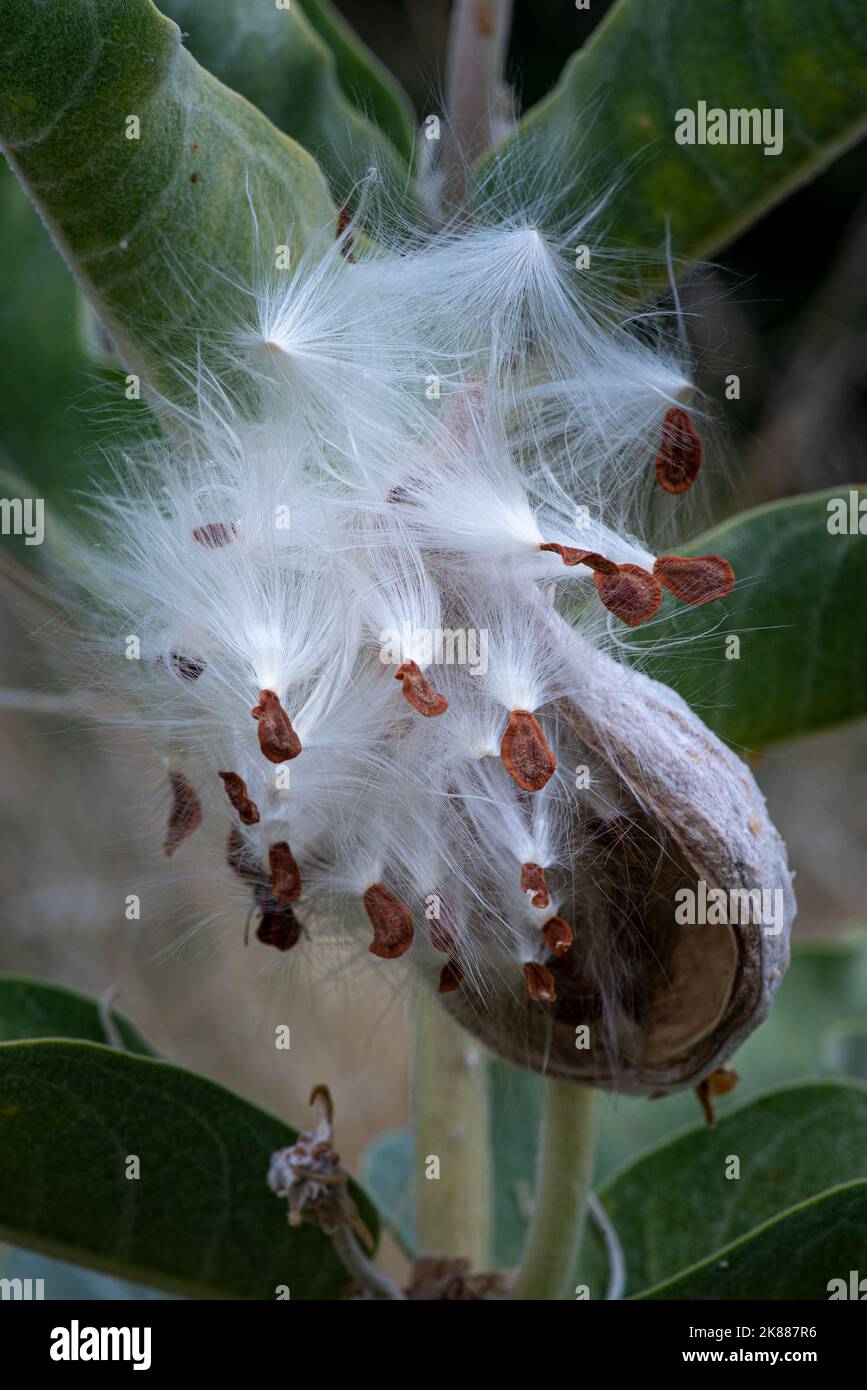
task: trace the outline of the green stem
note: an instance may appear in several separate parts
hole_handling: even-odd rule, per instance
[[[451,12],[446,79],[446,107],[449,121],[444,158],[445,204],[451,211],[463,203],[466,191],[465,182],[468,167],[491,147],[504,120],[507,103],[507,95],[502,76],[512,19],[512,0],[455,0]]]
[[[592,1175],[597,1121],[597,1095],[595,1089],[572,1082],[546,1078],[544,1083],[541,1134],[533,1212],[522,1259],[513,1293],[513,1298],[528,1300],[558,1300],[563,1298],[579,1254]]]
[[[417,1236],[418,1250],[468,1257],[473,1268],[487,1268],[490,1242],[492,1176],[489,1141],[487,1077],[483,1050],[460,1026],[454,1023],[432,993],[420,986],[415,1002],[415,1036],[413,1090],[415,1121]]]

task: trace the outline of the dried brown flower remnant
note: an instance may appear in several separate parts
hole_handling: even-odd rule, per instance
[[[432,717],[440,715],[448,709],[448,701],[445,696],[435,690],[432,684],[424,675],[416,662],[410,660],[402,663],[395,672],[395,678],[403,681],[403,695],[423,716]]]
[[[535,962],[529,962],[522,967],[529,995],[534,1002],[541,1003],[556,1002],[556,986],[553,976],[546,966]]]
[[[501,742],[500,755],[506,769],[520,788],[529,792],[540,791],[550,779],[556,769],[557,761],[548,744],[539,722],[528,710],[515,710],[510,712],[508,724]]]
[[[656,476],[658,484],[668,493],[676,495],[686,492],[692,487],[700,471],[702,450],[701,441],[694,427],[689,413],[681,407],[670,407],[665,414],[659,452],[656,462]]]
[[[662,601],[662,591],[658,581],[649,571],[628,562],[617,567],[617,573],[612,575],[595,572],[594,579],[603,605],[630,627],[636,627],[653,616]]]
[[[545,923],[543,929],[544,936],[552,955],[556,957],[561,957],[569,951],[574,939],[571,926],[560,916],[554,916]]]
[[[429,1255],[416,1256],[407,1290],[408,1298],[417,1301],[488,1301],[508,1298],[511,1281],[507,1271],[472,1271],[470,1259],[461,1256]]]
[[[264,944],[274,947],[282,952],[293,948],[298,942],[304,928],[289,904],[263,905],[262,915],[256,933],[257,939]]]
[[[597,572],[605,574],[616,574],[619,566],[614,562],[605,558],[600,553],[562,545],[558,543],[549,542],[541,544],[539,550],[546,552],[553,552],[559,554],[565,565],[570,567],[582,564]]]
[[[261,751],[268,760],[274,763],[281,763],[298,756],[302,748],[300,740],[294,730],[289,717],[283,709],[277,694],[270,690],[261,690],[259,704],[251,710],[252,716],[259,721],[258,735]]]
[[[231,771],[221,771],[217,774],[223,781],[227,795],[231,804],[236,811],[242,824],[251,825],[258,823],[260,819],[258,808],[249,796],[246,784],[239,775]]]
[[[520,874],[520,890],[529,895],[533,906],[539,909],[546,909],[551,901],[547,886],[544,869],[538,864],[528,862],[521,865]]]
[[[194,528],[192,532],[194,539],[205,548],[210,549],[222,548],[230,543],[238,534],[237,527],[234,522],[210,522]]]
[[[383,959],[395,959],[404,954],[413,942],[413,926],[411,910],[401,900],[380,882],[368,887],[363,896],[363,904],[374,931],[374,939],[369,948],[371,953]]]
[[[449,993],[459,988],[463,981],[464,973],[461,963],[455,958],[451,958],[442,968],[440,975],[438,989],[438,993]]]
[[[283,841],[269,847],[269,863],[271,871],[272,891],[275,900],[280,903],[295,901],[300,897],[302,887],[300,870],[287,842]]]
[[[713,1101],[715,1097],[726,1094],[731,1091],[740,1080],[740,1074],[732,1068],[727,1066],[722,1066],[709,1075],[694,1090],[701,1106],[705,1120],[709,1128],[715,1128],[716,1122]]]
[[[180,772],[172,771],[169,775],[172,799],[164,842],[164,850],[167,857],[171,857],[180,844],[198,828],[202,821],[202,809],[198,796],[186,778]]]
[[[667,555],[661,556],[655,561],[653,573],[662,584],[678,599],[692,605],[707,603],[726,597],[731,593],[735,580],[734,570],[726,559],[716,553],[694,557]]]
[[[288,1219],[291,1226],[298,1227],[306,1220],[321,1226],[329,1234],[345,1218],[346,1176],[341,1167],[339,1155],[333,1144],[333,1106],[328,1088],[321,1085],[314,1088],[309,1103],[314,1109],[317,1123],[314,1129],[298,1134],[294,1145],[277,1151],[272,1155],[268,1176],[268,1184],[276,1195],[287,1198],[289,1205]]]
[[[334,1249],[352,1279],[351,1287],[360,1291],[362,1297],[403,1301],[406,1296],[389,1277],[370,1263],[364,1251],[373,1252],[375,1242],[351,1195],[348,1179],[334,1146],[332,1101],[327,1086],[315,1086],[309,1100],[316,1114],[316,1127],[297,1136],[294,1144],[272,1154],[267,1177],[269,1187],[279,1197],[287,1199],[290,1226],[298,1226],[305,1222],[316,1225],[332,1240]]]

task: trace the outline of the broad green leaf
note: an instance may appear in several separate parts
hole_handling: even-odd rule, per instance
[[[415,1207],[413,1177],[414,1151],[413,1133],[409,1130],[395,1130],[379,1134],[366,1148],[361,1158],[360,1175],[362,1184],[387,1221],[397,1242],[410,1257],[415,1251]]]
[[[413,158],[415,138],[415,118],[410,102],[386,67],[359,39],[334,4],[327,0],[300,0],[300,6],[307,18],[334,54],[339,79],[346,94],[387,133],[406,161]]]
[[[327,1238],[315,1227],[288,1228],[285,1204],[268,1189],[266,1175],[272,1151],[294,1142],[297,1131],[217,1084],[167,1063],[82,1042],[42,1041],[0,1043],[0,1238],[141,1283],[198,1298],[275,1299],[278,1286],[288,1285],[292,1300],[337,1299],[349,1281]],[[376,1237],[378,1226],[375,1210],[356,1186],[352,1191],[367,1229]],[[125,1177],[127,1155],[140,1157],[140,1179]]]
[[[34,1039],[71,1039],[107,1044],[113,1040],[106,1035],[98,1004],[93,1000],[72,990],[41,980],[12,976],[0,976],[0,1042]],[[156,1052],[131,1023],[112,1008],[110,1015],[126,1050],[142,1055],[157,1056]]]
[[[840,1280],[850,1288],[850,1270],[863,1270],[867,1224],[867,1181],[861,1180],[827,1191],[774,1218],[705,1261],[664,1284],[645,1291],[640,1297],[651,1300],[829,1300],[831,1280]]]
[[[248,302],[241,286],[262,261],[273,263],[273,241],[296,251],[331,222],[334,214],[323,176],[308,153],[270,124],[266,117],[203,70],[181,46],[180,31],[147,0],[94,0],[86,5],[69,5],[60,0],[5,0],[0,43],[0,143],[131,371],[165,384],[165,361],[174,352],[192,361],[197,346],[206,348],[240,318]],[[250,203],[255,208],[264,243],[257,249]]]
[[[733,1092],[715,1102],[720,1121],[768,1087],[841,1070],[823,1047],[823,1033],[840,1019],[867,1016],[867,935],[859,930],[846,939],[795,943],[790,966],[770,1016],[732,1059],[742,1079]],[[536,1148],[541,1098],[541,1078],[497,1060],[491,1063],[490,1083],[496,1176],[496,1263],[505,1266],[517,1262],[523,1245],[534,1181]],[[595,1176],[598,1187],[617,1169],[674,1132],[695,1122],[699,1114],[694,1094],[689,1090],[657,1100],[604,1094],[601,1098]]]
[[[834,1186],[867,1177],[867,1087],[855,1082],[829,1081],[788,1087],[765,1094],[722,1118],[713,1132],[701,1124],[646,1151],[596,1189],[622,1244],[627,1274],[626,1294],[630,1295],[674,1277],[678,1272],[702,1261],[784,1211]],[[590,1228],[577,1281],[590,1283],[592,1297],[604,1297],[607,1262],[597,1233]],[[732,1157],[740,1161],[739,1177],[730,1177]]]
[[[553,197],[549,214],[583,214],[605,190],[614,189],[603,218],[614,239],[653,248],[661,246],[669,218],[674,254],[700,258],[712,254],[861,136],[867,128],[867,6],[863,0],[842,0],[820,5],[810,0],[620,0],[567,66],[556,89],[525,116],[507,149],[518,168],[547,160],[559,170],[561,195]],[[677,111],[696,108],[701,100],[708,108],[784,110],[782,151],[766,156],[763,144],[678,144],[675,139]]]
[[[53,1259],[44,1253],[13,1248],[9,1250],[5,1266],[0,1258],[0,1274],[9,1279],[23,1279],[42,1280],[45,1301],[150,1300],[170,1300],[174,1295],[66,1262]]]
[[[3,494],[46,498],[46,528],[50,528],[56,507],[68,506],[74,492],[85,490],[92,478],[91,467],[105,436],[105,421],[96,408],[99,401],[122,398],[122,378],[116,370],[97,369],[84,353],[79,332],[80,294],[40,222],[37,213],[10,170],[0,160],[0,336],[6,345],[0,384],[0,471],[4,472]],[[147,412],[143,404],[125,403],[139,424]],[[21,561],[33,558],[33,550],[19,541],[14,545]],[[7,477],[11,472],[21,480],[10,492]]]
[[[735,744],[755,749],[773,742],[813,732],[867,714],[867,624],[862,620],[867,600],[867,546],[857,529],[857,506],[865,488],[842,488],[770,504],[737,516],[691,543],[684,554],[720,553],[731,562],[738,581],[729,599],[691,608],[669,597],[650,629],[638,630],[632,647],[642,650],[644,670],[678,690],[714,731]],[[850,492],[855,499],[855,534],[831,534],[835,514],[828,507],[839,498],[849,513]],[[729,638],[739,638],[739,655],[728,656]]]
[[[159,7],[180,26],[192,54],[208,71],[253,103],[279,128],[311,152],[328,175],[336,199],[348,197],[353,184],[375,160],[386,172],[405,181],[412,150],[412,128],[396,88],[345,25],[329,24],[330,14],[314,5],[295,3],[285,10],[258,0],[221,0],[219,24],[215,23],[211,0],[164,0]],[[372,98],[374,91],[400,140],[398,146],[363,114],[354,101],[354,96]],[[340,48],[335,53],[332,38]]]

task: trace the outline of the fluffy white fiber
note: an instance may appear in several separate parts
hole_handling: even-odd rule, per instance
[[[575,268],[574,247],[587,228],[548,237],[532,215],[488,213],[480,222],[413,237],[374,252],[355,227],[335,238],[333,226],[293,269],[263,277],[251,321],[234,340],[256,409],[234,406],[213,376],[200,372],[200,403],[183,444],[162,443],[121,470],[115,494],[102,499],[103,543],[87,556],[88,585],[111,661],[122,660],[125,635],[139,634],[142,659],[126,663],[143,718],[169,759],[174,793],[166,852],[194,859],[200,821],[230,837],[227,874],[239,875],[254,893],[260,940],[283,949],[315,939],[317,921],[338,919],[367,933],[374,954],[438,960],[442,990],[473,987],[483,999],[490,980],[510,977],[542,1008],[555,1000],[555,964],[574,946],[590,999],[623,997],[632,954],[576,922],[577,876],[598,877],[621,832],[619,781],[570,732],[562,710],[589,702],[568,624],[542,615],[575,615],[584,641],[612,650],[617,630],[651,618],[663,594],[641,523],[656,488],[659,456],[672,493],[686,490],[699,466],[697,433],[682,407],[692,393],[678,326],[637,331],[603,294],[604,278]],[[731,585],[715,559],[681,575],[681,598],[705,602]]]

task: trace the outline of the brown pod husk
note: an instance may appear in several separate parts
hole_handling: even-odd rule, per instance
[[[550,608],[537,615],[582,692],[581,702],[560,702],[558,758],[562,767],[602,758],[620,795],[617,834],[601,819],[594,836],[585,805],[575,839],[581,845],[568,883],[560,885],[559,913],[573,928],[576,942],[562,958],[544,958],[556,984],[556,1001],[541,1004],[528,997],[519,963],[501,954],[487,978],[484,995],[474,990],[469,974],[461,989],[441,996],[444,1007],[487,1046],[511,1062],[541,1072],[623,1092],[661,1094],[697,1085],[716,1070],[766,1017],[787,965],[795,900],[783,843],[768,817],[764,799],[745,763],[721,742],[670,688],[618,663],[580,638]],[[778,935],[761,924],[679,925],[675,919],[678,889],[698,891],[701,879],[710,890],[780,890],[783,912]],[[615,1007],[584,966],[588,941],[610,954],[607,966],[614,981]],[[576,1027],[589,1024],[590,1047],[576,1047]],[[484,929],[469,919],[470,935]]]

